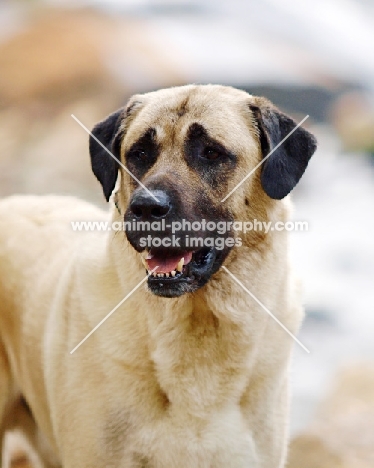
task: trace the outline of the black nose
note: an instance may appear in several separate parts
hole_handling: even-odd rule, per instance
[[[130,204],[130,209],[135,216],[144,220],[158,219],[163,218],[168,214],[171,208],[171,204],[170,197],[164,191],[160,190],[155,190],[150,193],[144,190],[136,194],[135,194]],[[154,197],[150,194],[152,193]]]

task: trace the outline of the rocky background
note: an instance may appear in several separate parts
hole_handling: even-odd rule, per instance
[[[71,118],[72,113],[89,128],[124,103],[134,93],[192,82],[230,84],[267,97],[299,120],[310,114],[306,124],[318,137],[319,147],[301,184],[294,192],[294,219],[309,221],[309,231],[291,233],[293,261],[305,285],[306,318],[299,337],[311,352],[307,353],[296,344],[292,369],[293,390],[289,468],[374,468],[374,460],[374,89],[374,2],[367,0],[309,0],[213,1],[155,0],[55,1],[0,1],[0,197],[18,193],[54,193],[76,195],[105,207],[101,191],[90,169],[87,133]],[[14,454],[15,466],[29,466],[18,434],[12,434],[6,439]]]

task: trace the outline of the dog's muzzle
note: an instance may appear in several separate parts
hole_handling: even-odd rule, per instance
[[[185,230],[174,233],[172,227],[172,222],[179,222],[185,218],[183,204],[178,196],[174,196],[163,190],[157,190],[147,191],[138,189],[133,195],[125,215],[125,223],[133,226],[135,224],[143,229],[126,229],[126,235],[131,245],[141,254],[141,258],[148,275],[148,287],[154,294],[166,297],[176,297],[188,292],[192,292],[204,285],[219,268],[229,252],[230,248],[218,250],[210,246],[192,247],[188,242],[196,232]],[[204,233],[199,233],[201,239],[204,240]]]

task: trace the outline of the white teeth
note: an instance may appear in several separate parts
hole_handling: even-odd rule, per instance
[[[178,270],[176,271],[182,272],[183,267],[184,263],[184,258],[181,258],[178,264],[176,269]]]
[[[174,270],[170,272],[164,273],[160,273],[152,272],[147,270],[147,274],[154,277],[162,278],[166,277],[167,278],[171,277],[175,277],[177,273],[178,272]]]

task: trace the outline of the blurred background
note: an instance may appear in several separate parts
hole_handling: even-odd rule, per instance
[[[306,316],[299,338],[311,350],[310,355],[296,345],[292,369],[292,402],[290,468],[374,468],[374,56],[374,0],[144,0],[0,1],[0,197],[16,193],[55,193],[79,196],[105,207],[101,190],[90,169],[87,133],[70,117],[73,113],[89,128],[112,111],[123,105],[132,94],[169,86],[190,83],[216,83],[232,85],[267,97],[298,121],[310,114],[306,125],[319,139],[319,148],[299,186],[294,191],[294,219],[309,221],[309,231],[291,233],[293,261],[303,281]]]

